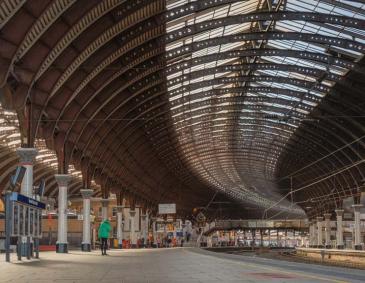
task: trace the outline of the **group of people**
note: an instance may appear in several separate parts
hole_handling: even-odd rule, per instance
[[[106,219],[101,222],[98,232],[98,237],[100,240],[100,246],[102,254],[103,255],[107,255],[106,250],[107,252],[108,244],[108,240],[110,236],[110,231],[111,233],[112,229],[109,219]],[[184,243],[184,238],[179,239],[173,238],[167,236],[162,239],[162,243],[158,237],[157,242],[157,246],[160,247],[175,247],[179,246],[183,247]],[[188,242],[189,241],[190,235],[188,232],[186,236]],[[148,240],[147,238],[147,246],[149,246]],[[142,239],[142,243],[144,243],[144,239]]]

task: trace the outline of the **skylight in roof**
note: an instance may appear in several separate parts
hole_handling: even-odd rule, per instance
[[[195,33],[167,44],[166,50],[170,51],[179,46],[185,46],[180,50],[178,63],[186,62],[180,69],[171,69],[167,77],[169,82],[186,76],[183,80],[168,84],[168,95],[170,103],[171,114],[176,124],[175,130],[184,142],[179,145],[184,153],[188,146],[196,145],[196,155],[205,147],[210,148],[211,144],[205,143],[210,134],[216,140],[214,145],[217,153],[212,157],[196,162],[196,158],[189,159],[190,165],[212,186],[243,199],[249,195],[251,201],[259,203],[271,203],[261,194],[251,195],[245,189],[247,185],[239,174],[235,180],[240,186],[239,190],[224,181],[231,178],[231,174],[224,170],[217,172],[220,151],[226,151],[226,144],[230,144],[229,139],[235,139],[239,142],[247,141],[252,151],[256,150],[264,152],[271,146],[273,152],[267,152],[268,157],[263,165],[248,170],[256,177],[271,179],[275,174],[275,163],[282,149],[302,120],[306,118],[341,76],[345,75],[353,66],[353,62],[363,55],[356,51],[317,42],[299,38],[281,39],[277,37],[252,41],[245,40],[220,43],[223,36],[256,32],[273,33],[279,32],[329,36],[361,43],[365,42],[365,32],[360,29],[333,24],[299,20],[284,20],[280,21],[254,21],[246,23],[221,26]],[[167,32],[214,19],[222,19],[235,15],[242,15],[266,9],[266,0],[250,0],[221,5],[191,14],[183,19],[177,19],[167,24]],[[303,12],[313,12],[350,17],[358,19],[365,18],[365,6],[348,1],[337,1],[338,7],[334,1],[324,0],[286,0],[284,5],[280,7],[275,6],[278,2],[273,2],[273,8],[280,11]],[[238,55],[241,50],[254,52],[268,50],[293,52],[289,55],[283,56],[284,52],[261,55]],[[230,65],[244,66],[251,63],[256,64],[256,68],[243,68],[212,72],[212,68],[219,66]],[[229,131],[239,125],[244,126],[245,138]],[[255,162],[253,153],[250,162],[245,163],[244,158],[239,159],[241,168],[253,168],[251,162]],[[166,8],[178,7],[189,2],[169,0]],[[167,65],[175,68],[176,56],[171,52]],[[276,69],[264,68],[262,64],[268,63],[283,66]],[[271,140],[281,141],[282,147],[273,147]],[[335,52],[339,53],[339,62],[334,62]],[[251,146],[256,139],[260,141],[255,148]],[[228,168],[237,168],[232,160]],[[211,124],[225,129],[212,129]],[[199,46],[189,44],[193,42],[201,42]],[[229,57],[224,57],[228,51],[232,51]],[[207,39],[218,39],[213,41],[207,44]],[[195,135],[185,134],[187,130]]]

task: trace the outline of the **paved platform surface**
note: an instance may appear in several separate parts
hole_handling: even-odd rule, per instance
[[[53,252],[41,252],[41,261],[18,263],[4,263],[2,253],[0,264],[0,282],[35,282],[39,283],[58,282],[114,282],[222,282],[294,282],[298,283],[305,282],[365,282],[365,271],[350,269],[289,262],[246,256],[241,256],[215,253],[191,248],[178,248],[174,249],[156,249],[109,251],[110,256],[101,256],[98,252],[84,253],[76,251],[65,254],[57,254]]]

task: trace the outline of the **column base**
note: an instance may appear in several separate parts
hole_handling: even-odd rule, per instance
[[[56,253],[68,253],[68,244],[66,243],[56,243]]]
[[[331,249],[332,247],[332,245],[326,245],[325,248],[327,249]]]
[[[81,246],[81,250],[85,252],[90,252],[91,250],[91,244],[87,243],[82,243]]]
[[[339,245],[338,244],[337,249],[344,249],[344,245]]]
[[[354,248],[356,250],[362,250],[363,248],[363,246],[361,245],[355,245]]]
[[[316,248],[321,249],[325,247],[322,245],[317,245]]]

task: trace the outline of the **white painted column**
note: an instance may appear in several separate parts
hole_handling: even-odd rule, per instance
[[[101,198],[103,199],[101,199],[102,209],[102,219],[103,221],[107,219],[108,219],[108,208],[110,200],[108,199]]]
[[[338,210],[335,210],[337,218],[336,219],[337,228],[336,233],[336,237],[337,249],[344,249],[343,234],[343,214],[344,210],[340,209],[336,209]]]
[[[25,167],[26,169],[21,185],[21,189],[20,192],[21,194],[31,198],[33,197],[33,167],[35,159],[36,156],[38,152],[37,149],[33,148],[18,148],[17,151],[17,156],[18,154],[20,160],[19,165]],[[27,250],[32,248],[31,247],[30,245],[29,248],[27,243],[28,241],[28,237],[21,237],[22,243],[21,245],[22,255],[25,256],[27,255]],[[32,237],[29,237],[29,238],[30,243],[34,242],[33,241]]]
[[[135,210],[131,210],[129,211],[130,215],[130,240],[131,248],[132,248],[136,247],[137,241],[135,231],[135,218],[136,212]]]
[[[123,248],[123,213],[123,206],[117,206],[117,232],[118,246],[119,248]]]
[[[156,218],[154,218],[152,224],[153,241],[154,245],[156,245],[157,248],[157,238],[156,223]]]
[[[325,246],[327,249],[332,248],[330,236],[331,236],[331,218],[332,214],[330,213],[326,213],[324,214],[325,222]]]
[[[59,189],[58,204],[58,238],[56,244],[56,253],[68,253],[67,228],[67,213],[68,203],[67,196],[68,184],[71,179],[71,176],[66,174],[55,174],[55,178],[58,184]]]
[[[358,250],[362,250],[361,236],[360,216],[360,209],[364,206],[361,204],[355,204],[351,206],[354,208],[354,235],[353,239],[354,249]]]
[[[82,240],[81,250],[84,251],[90,252],[91,250],[91,214],[90,216],[91,201],[90,199],[93,193],[93,190],[89,189],[82,189],[80,191],[83,198],[83,242]]]
[[[149,223],[150,219],[148,211],[146,213],[145,229],[146,233],[145,244],[147,244],[147,240],[149,236]]]
[[[323,217],[317,217],[317,247],[319,248],[323,247],[323,236],[322,225]]]
[[[313,247],[315,245],[314,242],[314,224],[313,222],[309,222],[309,247]]]
[[[21,194],[22,194],[28,197],[33,197],[33,166],[35,158],[38,152],[37,149],[33,148],[17,148],[17,153],[20,159],[20,161],[19,165],[25,167],[26,169],[21,185]]]
[[[146,240],[147,236],[147,229],[146,231],[147,227],[146,223],[147,221],[147,216],[146,214],[142,214],[141,217],[141,238],[143,238],[144,242],[143,241],[142,245],[145,245],[147,238]]]

